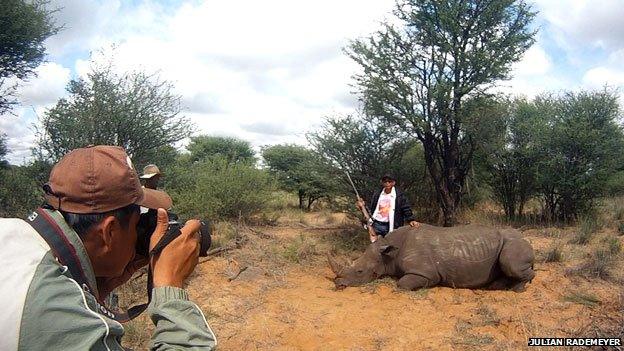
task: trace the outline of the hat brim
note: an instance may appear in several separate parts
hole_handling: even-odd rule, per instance
[[[144,174],[139,177],[141,179],[149,179],[157,175],[160,175],[160,173],[146,173],[148,174]]]
[[[147,188],[143,188],[143,194],[142,198],[135,203],[138,205],[152,209],[156,209],[160,208],[169,209],[172,207],[172,200],[168,194],[162,191]]]

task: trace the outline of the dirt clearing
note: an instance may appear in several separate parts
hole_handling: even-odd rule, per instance
[[[297,226],[282,223],[276,227],[239,228],[236,235],[246,238],[241,247],[209,259],[199,265],[188,286],[191,297],[203,310],[218,339],[220,350],[463,350],[467,349],[510,350],[525,349],[528,337],[554,337],[595,336],[595,332],[617,324],[620,313],[621,286],[616,279],[608,280],[592,279],[566,274],[566,270],[576,265],[587,255],[585,248],[566,244],[563,250],[564,262],[536,263],[537,276],[524,292],[474,290],[439,287],[410,292],[398,290],[393,279],[387,278],[362,286],[336,291],[324,255],[331,251],[344,258],[355,258],[366,244],[366,234],[338,220],[338,224],[320,226],[314,223]],[[150,324],[143,316],[129,326],[129,341],[139,349],[144,349],[152,329],[143,327]],[[539,258],[559,237],[545,235],[543,230],[524,231],[525,236],[533,245]],[[364,240],[348,238],[359,233]]]

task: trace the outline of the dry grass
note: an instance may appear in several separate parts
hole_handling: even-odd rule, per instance
[[[123,345],[132,349],[138,349],[147,344],[151,337],[153,330],[153,325],[150,321],[147,313],[143,313],[135,319],[129,322],[124,324],[125,333],[123,339]],[[125,309],[141,303],[147,302],[147,294],[146,290],[147,282],[147,274],[140,275],[144,271],[140,271],[135,277],[125,284],[116,289],[115,292],[119,297],[119,306]]]
[[[459,319],[455,325],[455,335],[450,338],[450,342],[454,345],[461,347],[462,349],[466,347],[480,347],[494,343],[494,338],[488,334],[478,334],[471,331],[473,325],[469,320]]]
[[[559,262],[563,262],[563,256],[564,244],[560,241],[557,240],[552,242],[550,246],[541,256],[540,261],[546,263]]]
[[[568,270],[566,273],[581,276],[588,278],[593,278],[608,279],[612,277],[613,269],[617,262],[617,255],[612,254],[609,250],[609,248],[599,247],[593,250],[587,259],[581,264]]]
[[[624,292],[621,292],[618,298],[601,306],[601,311],[592,322],[584,326],[571,335],[569,337],[587,337],[589,336],[599,338],[624,338]],[[579,350],[586,348],[574,348]],[[619,350],[622,348],[614,348]]]
[[[336,232],[332,235],[326,238],[331,247],[333,252],[348,253],[357,252],[361,253],[367,248],[370,243],[368,236],[360,226],[352,226]]]
[[[577,231],[575,236],[570,240],[570,243],[575,244],[583,245],[588,244],[593,237],[596,232],[600,227],[597,219],[595,215],[590,215],[588,216],[584,216],[580,218]]]
[[[224,221],[215,223],[213,228],[212,243],[211,248],[216,248],[225,246],[228,243],[241,237],[241,231],[239,227],[230,222],[225,222]]]
[[[579,304],[590,307],[600,306],[601,302],[594,294],[581,292],[575,291],[577,292],[572,292],[567,294],[563,297],[563,301],[571,302]]]
[[[277,206],[259,217],[258,223],[264,228],[254,228],[271,235],[264,236],[252,233],[243,227],[229,223],[215,223],[213,247],[226,245],[246,235],[253,245],[247,244],[240,249],[228,251],[225,255],[243,264],[261,268],[273,279],[279,280],[279,275],[299,265],[306,266],[325,264],[324,253],[328,251],[347,256],[360,255],[369,244],[366,232],[353,221],[348,221],[327,211],[307,212],[299,210],[292,196],[284,206]],[[624,223],[624,201],[620,209],[615,205],[606,212],[599,212],[602,217],[611,216],[610,235],[604,236],[607,231],[596,232],[599,222],[608,223],[604,218],[597,220],[592,230],[592,225],[579,223],[577,233],[583,230],[593,232],[588,245],[566,245],[573,228],[556,228],[543,226],[535,218],[524,221],[526,226],[539,228],[530,232],[540,240],[542,252],[540,258],[545,262],[561,262],[565,256],[567,266],[578,263],[581,257],[585,259],[574,273],[589,277],[610,277],[620,255],[621,247],[620,237],[615,234],[620,223]],[[487,305],[475,309],[472,318],[458,320],[448,340],[456,349],[472,349],[491,348],[499,346],[493,336],[482,332],[481,327],[501,327],[501,318],[494,309]],[[126,325],[125,345],[139,349],[145,347],[153,329],[148,317],[144,315]],[[139,279],[123,289],[125,295],[120,300],[120,305],[128,306],[145,300],[145,279]],[[472,223],[486,223],[498,226],[510,223],[503,220],[504,216],[493,207],[472,212]],[[583,306],[606,308],[607,303],[601,304],[598,297],[585,292],[573,292],[560,298]],[[412,292],[403,292],[416,300],[428,299],[429,289],[423,289]],[[374,291],[380,284],[397,285],[391,280],[378,280],[361,288]],[[284,227],[297,228],[298,236],[283,237],[278,234]],[[318,226],[344,226],[344,229],[318,231],[309,229]],[[605,328],[602,335],[622,335],[622,327],[617,334],[609,334]],[[503,310],[498,310],[505,319]],[[137,301],[128,305],[129,300]]]
[[[616,237],[612,236],[607,236],[602,239],[602,242],[608,253],[613,256],[617,256],[621,251],[621,244],[620,240]]]
[[[300,264],[307,261],[312,257],[318,255],[317,242],[308,237],[301,234],[299,236],[290,242],[286,245],[280,255],[289,262],[296,263]]]
[[[480,319],[480,324],[484,326],[489,325],[498,326],[500,323],[500,318],[497,314],[496,311],[486,306],[480,306],[476,309],[475,313]]]

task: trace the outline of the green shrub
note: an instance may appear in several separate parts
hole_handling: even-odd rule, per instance
[[[271,197],[271,193],[275,187],[273,178],[266,172],[246,163],[229,163],[225,160],[216,158],[190,164],[180,164],[175,171],[176,182],[169,191],[174,199],[174,210],[187,217],[200,217],[212,219],[233,218],[246,218],[263,210]]]
[[[620,195],[624,195],[624,171],[620,171],[614,173],[609,176],[606,185],[605,191],[605,195],[609,196]],[[622,217],[618,219],[623,219]]]
[[[0,170],[0,217],[14,217],[23,218],[43,203],[43,193],[39,184],[34,178],[31,171],[28,166],[22,166],[20,167],[11,167],[7,169]]]

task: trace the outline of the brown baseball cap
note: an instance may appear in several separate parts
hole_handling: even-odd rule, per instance
[[[55,208],[67,212],[84,214],[109,212],[131,204],[135,204],[152,209],[161,208],[169,209],[173,202],[167,193],[157,190],[142,188],[130,158],[122,147],[101,145],[75,149],[65,155],[53,168],[50,174],[49,182],[44,186],[46,200],[48,204]]]

